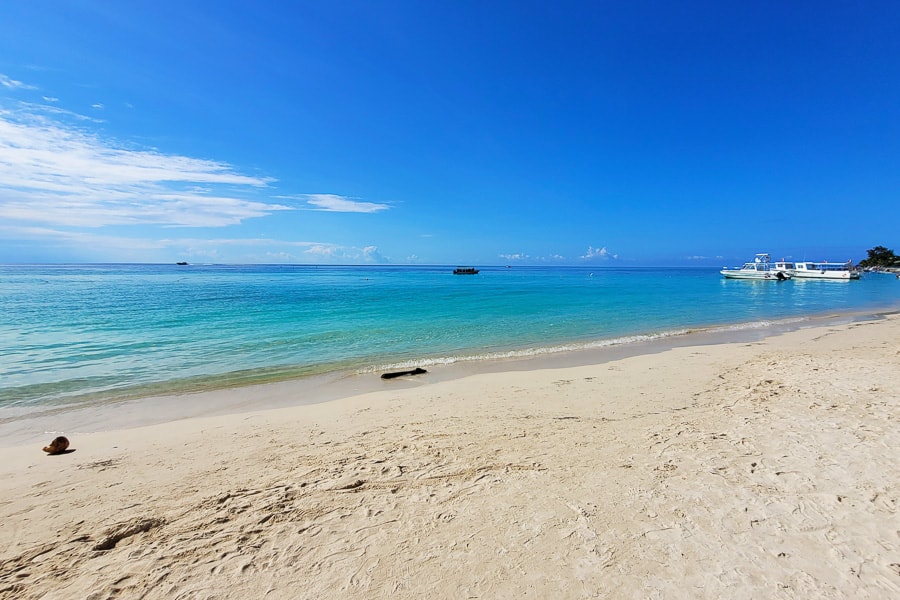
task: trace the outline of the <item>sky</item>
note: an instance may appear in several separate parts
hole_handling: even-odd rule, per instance
[[[869,1],[465,0],[200,1],[196,0],[4,0],[0,5],[0,264],[79,262],[660,266],[717,266],[738,264],[760,252],[800,260],[860,261],[877,244],[900,251],[900,1]]]

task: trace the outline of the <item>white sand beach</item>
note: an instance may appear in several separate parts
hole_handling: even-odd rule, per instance
[[[136,598],[899,598],[900,588],[900,316],[803,329],[753,342],[684,347],[587,366],[482,374],[441,382],[427,374],[381,391],[322,403],[70,436],[71,452],[49,457],[40,450],[53,436],[0,451],[0,597],[9,599]],[[256,389],[244,388],[250,405]],[[289,401],[292,385],[280,386]]]

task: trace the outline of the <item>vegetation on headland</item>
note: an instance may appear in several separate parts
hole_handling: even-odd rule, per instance
[[[892,250],[882,246],[877,246],[867,250],[868,258],[861,260],[858,265],[859,268],[900,268],[900,257],[896,256]]]

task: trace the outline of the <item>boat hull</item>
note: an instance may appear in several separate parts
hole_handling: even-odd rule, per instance
[[[798,279],[834,280],[839,281],[849,281],[852,279],[859,279],[858,274],[854,277],[850,272],[838,273],[827,273],[823,274],[804,272],[806,273],[797,273],[795,272],[793,276]]]
[[[731,279],[764,280],[769,280],[782,281],[790,279],[791,275],[783,272],[767,271],[745,271],[738,269],[730,270],[726,269],[719,272],[726,278]]]

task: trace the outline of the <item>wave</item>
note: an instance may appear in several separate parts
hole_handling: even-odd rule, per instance
[[[398,361],[363,367],[356,370],[356,374],[369,374],[389,370],[397,370],[415,367],[439,366],[465,363],[499,361],[513,359],[523,359],[574,352],[600,349],[651,342],[691,335],[732,333],[736,332],[758,330],[796,325],[810,321],[809,316],[769,320],[761,320],[716,326],[693,328],[681,328],[652,333],[627,335],[618,337],[578,342],[572,342],[516,349],[443,355]]]
[[[678,329],[649,334],[638,334],[605,339],[580,342],[573,342],[544,346],[467,354],[448,355],[406,360],[361,368],[356,371],[357,374],[367,374],[384,370],[399,369],[418,366],[438,366],[469,362],[482,362],[535,357],[572,352],[605,348],[629,344],[648,342],[689,334],[695,331],[691,329]]]

